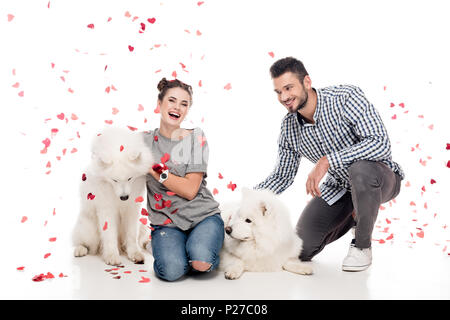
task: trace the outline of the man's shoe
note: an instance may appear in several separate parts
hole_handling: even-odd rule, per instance
[[[348,252],[348,253],[343,262],[342,269],[344,271],[362,271],[366,269],[371,265],[372,259],[372,253],[371,248],[356,248],[353,240]]]

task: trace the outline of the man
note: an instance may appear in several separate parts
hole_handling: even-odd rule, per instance
[[[314,197],[307,205],[301,215],[296,227],[297,234],[303,241],[303,250],[299,258],[303,261],[309,261],[327,245],[342,236],[354,226],[354,238],[342,266],[343,271],[361,271],[367,269],[372,263],[371,237],[380,204],[389,201],[398,195],[404,174],[399,165],[392,161],[389,137],[378,112],[367,99],[359,87],[348,85],[342,85],[318,89],[312,88],[312,82],[302,62],[292,57],[287,57],[274,63],[270,69],[273,85],[279,101],[288,111],[282,122],[279,139],[278,159],[275,169],[268,178],[256,186],[255,189],[269,189],[278,194],[282,192],[292,184],[298,169],[301,158],[304,157],[315,163],[315,167],[309,174],[306,183],[306,192]],[[327,172],[327,179],[319,187],[319,183]]]

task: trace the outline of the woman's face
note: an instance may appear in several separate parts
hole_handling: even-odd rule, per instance
[[[179,127],[186,116],[188,112],[190,104],[191,98],[187,91],[179,87],[168,89],[162,101],[158,100],[158,104],[160,109],[161,118],[161,122],[167,125],[172,126]]]

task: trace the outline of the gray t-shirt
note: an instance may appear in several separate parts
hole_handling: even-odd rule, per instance
[[[177,227],[183,230],[189,230],[204,219],[217,213],[220,213],[219,204],[213,197],[212,193],[207,189],[206,185],[207,167],[209,152],[208,144],[203,132],[200,128],[195,128],[188,135],[181,139],[177,138],[167,138],[160,134],[159,129],[152,131],[144,132],[144,138],[145,142],[150,148],[152,152],[156,163],[165,163],[168,168],[170,173],[182,177],[191,172],[203,172],[204,175],[196,197],[190,201],[175,194],[169,190],[161,183],[148,174],[146,179],[147,191],[147,204],[150,220],[152,225],[165,225],[171,227]]]

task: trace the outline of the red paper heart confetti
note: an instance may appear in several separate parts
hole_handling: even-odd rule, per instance
[[[141,215],[148,216],[149,215],[148,211],[144,208],[142,208],[141,211]]]
[[[200,144],[201,147],[203,147],[206,142],[206,137],[201,135],[202,136],[198,135],[200,136],[197,136],[197,139]]]
[[[108,227],[108,223],[106,220],[103,227],[103,231],[106,231]]]
[[[224,88],[226,90],[230,90],[232,88],[230,83],[229,83],[225,85]]]
[[[51,237],[53,238],[49,238],[49,242],[54,242],[58,239],[55,237]]]
[[[391,240],[395,237],[393,236],[395,235],[391,234],[385,239],[387,240]]]
[[[178,208],[174,209],[176,210],[171,211],[171,214],[175,214],[178,210]]]
[[[128,45],[128,48],[130,52],[133,52],[134,51],[134,47],[130,45]]]
[[[23,271],[25,267],[23,266],[15,268],[19,271]]]
[[[27,216],[23,216],[21,220],[21,223],[23,223],[27,221],[28,220]]]
[[[176,195],[176,193],[169,191],[166,192],[168,196],[172,196]]]
[[[172,220],[169,218],[167,218],[163,223],[163,225],[166,225],[172,223]]]
[[[150,282],[150,278],[148,278],[141,276],[141,281],[140,279],[139,283],[149,283]]]
[[[13,14],[9,14],[7,15],[8,19],[8,22],[11,22],[14,18],[15,16]]]
[[[421,230],[417,233],[415,234],[420,238],[424,238],[424,232],[425,231]]]
[[[171,205],[171,200],[164,201],[163,199],[163,207],[169,208]]]
[[[92,24],[88,24],[87,27],[91,29],[94,29],[94,24],[90,23]]]
[[[272,52],[268,52],[269,56],[272,56],[270,57],[274,58],[274,53]]]
[[[87,198],[89,200],[94,200],[95,199],[95,195],[91,194],[93,193],[88,193]]]
[[[166,162],[170,160],[170,154],[166,153],[161,157],[160,161],[161,159],[161,163],[165,164]]]
[[[227,186],[227,188],[232,190],[233,192],[235,190],[236,186],[236,184],[233,184],[230,180],[230,182]]]
[[[156,202],[157,200],[157,202],[161,200],[162,199],[162,195],[160,194],[154,194],[154,198]]]
[[[217,195],[219,192],[216,187],[215,189],[214,187],[213,191],[213,195]]]
[[[124,146],[122,144],[120,147],[120,151],[121,153],[124,149]]]
[[[57,115],[57,118],[61,120],[64,120],[65,116],[64,113],[61,113]]]
[[[136,198],[135,201],[137,203],[143,202],[144,200],[145,199],[141,196],[140,196]]]
[[[436,182],[436,180],[432,179],[430,180],[430,184],[435,184]]]
[[[151,18],[147,19],[148,22],[152,24],[154,24],[156,22],[156,18],[152,17],[154,18]]]
[[[139,220],[143,225],[147,225],[147,218],[140,218]]]
[[[86,179],[86,175],[84,172],[82,175],[82,181],[86,181],[87,177]]]
[[[223,177],[221,173],[218,173],[218,177],[219,179],[223,179]]]
[[[154,136],[154,141],[157,142],[158,140],[158,136]]]
[[[44,259],[47,259],[51,254],[52,253],[47,253],[44,255]]]

